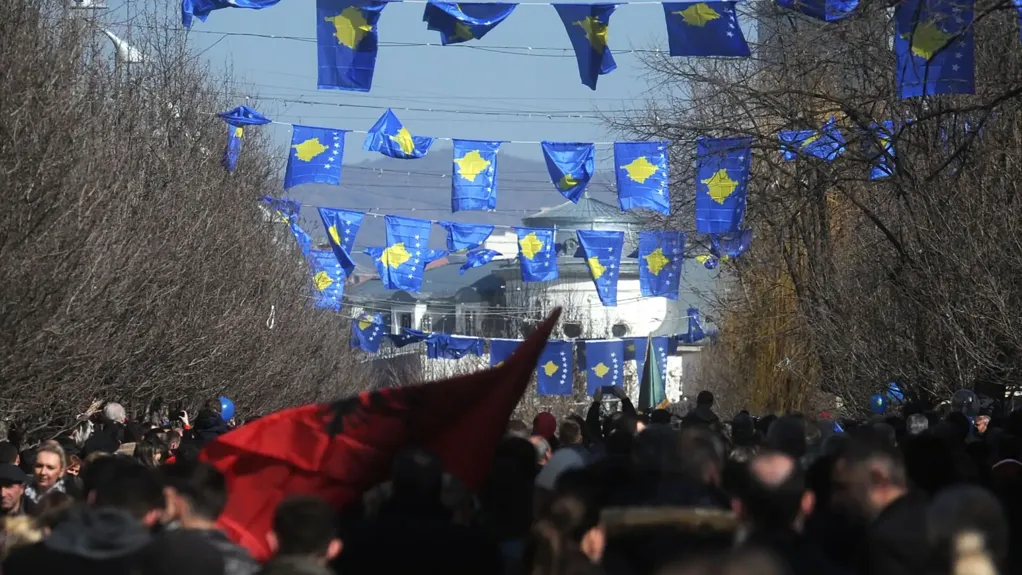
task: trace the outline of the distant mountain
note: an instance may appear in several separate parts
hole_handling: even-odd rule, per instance
[[[449,142],[437,142],[425,157],[414,160],[400,160],[384,157],[343,167],[342,184],[337,186],[315,184],[296,187],[288,195],[303,202],[302,219],[303,227],[316,239],[326,240],[315,206],[334,207],[388,215],[511,226],[520,225],[522,217],[543,208],[558,205],[566,201],[556,190],[551,182],[538,145],[534,148],[535,159],[515,156],[502,149],[498,158],[498,200],[496,212],[460,212],[452,214],[450,210],[451,200],[452,147]],[[366,216],[356,242],[357,253],[368,246],[382,246],[385,242],[384,219]],[[589,196],[616,204],[611,185],[597,174],[589,188]],[[429,245],[434,248],[444,248],[445,237],[441,228],[435,227]]]

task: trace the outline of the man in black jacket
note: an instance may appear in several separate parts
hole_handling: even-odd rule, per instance
[[[720,421],[717,415],[711,410],[714,402],[714,396],[710,391],[704,390],[698,394],[695,408],[682,418],[683,425],[702,425],[715,429],[719,427]]]

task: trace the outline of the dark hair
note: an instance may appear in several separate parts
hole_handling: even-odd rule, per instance
[[[188,501],[194,514],[211,521],[216,520],[222,512],[226,504],[227,498],[226,480],[223,474],[209,464],[196,461],[182,461],[161,467],[161,473],[165,486],[171,488]]]
[[[697,405],[703,405],[712,406],[714,402],[714,397],[712,393],[707,390],[703,390],[698,393],[696,403],[697,401]]]
[[[51,490],[42,497],[32,509],[32,515],[35,519],[37,525],[41,528],[53,528],[67,519],[74,504],[74,499],[66,493],[55,490]]]
[[[17,449],[10,441],[2,441],[0,444],[0,464],[15,464],[19,454]]]
[[[154,468],[158,465],[155,459],[157,454],[162,454],[166,446],[157,439],[150,438],[146,438],[136,444],[132,456],[137,462],[146,467]]]
[[[125,465],[119,465],[117,470],[95,486],[93,503],[94,507],[103,507],[119,509],[127,512],[137,519],[142,520],[148,512],[165,508],[163,485],[156,470],[136,463]],[[106,459],[95,462],[100,463]]]
[[[590,565],[589,559],[581,552],[580,543],[585,533],[599,522],[599,508],[576,494],[563,494],[555,498],[546,511],[533,525],[524,550],[524,558],[527,572],[534,575],[562,573],[574,573]]]
[[[788,454],[779,452],[766,452],[751,461],[764,457],[786,457],[792,460],[792,470],[779,484],[767,484],[754,474],[752,462],[747,468],[748,476],[741,493],[740,498],[751,520],[760,528],[789,528],[801,512],[801,502],[806,489],[806,479],[805,474],[798,462]]]
[[[561,422],[559,430],[559,438],[562,445],[581,444],[583,439],[581,426],[573,420],[566,420]]]
[[[86,498],[100,485],[104,484],[123,469],[127,467],[139,465],[132,458],[122,455],[107,455],[95,459],[85,464],[81,472],[82,488],[83,494]]]
[[[277,507],[273,522],[273,529],[278,541],[280,555],[323,556],[332,540],[337,539],[336,520],[334,512],[324,500],[311,496],[291,496],[282,501]]]

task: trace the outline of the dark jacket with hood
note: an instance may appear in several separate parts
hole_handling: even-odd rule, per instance
[[[140,563],[143,552],[153,539],[146,528],[126,512],[114,509],[97,509],[75,508],[64,522],[58,525],[48,537],[39,543],[16,549],[3,561],[2,572],[6,575],[35,575],[41,573],[72,573],[76,575],[115,575],[132,573]]]
[[[107,423],[102,428],[97,430],[87,439],[82,448],[82,457],[85,457],[94,452],[115,453],[124,441],[125,425],[118,423]]]
[[[200,448],[224,434],[228,432],[229,428],[218,413],[208,410],[201,410],[197,416],[190,432],[190,443]]]
[[[698,405],[682,418],[683,425],[692,425],[697,424],[711,427],[715,427],[719,425],[720,421],[718,417],[712,410],[711,405]]]

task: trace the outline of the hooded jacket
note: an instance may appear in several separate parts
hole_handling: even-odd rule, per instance
[[[713,427],[719,424],[720,421],[718,417],[712,410],[711,406],[707,405],[698,405],[682,418],[683,424],[688,425],[698,424]]]
[[[148,530],[126,512],[110,508],[88,509],[83,507],[74,509],[66,520],[57,526],[49,536],[41,542],[15,550],[3,563],[2,570],[6,575],[13,575],[45,573],[73,573],[77,575],[115,575],[131,573],[140,560],[141,553],[150,543],[152,539]]]
[[[195,420],[191,432],[191,439],[193,444],[200,448],[206,444],[216,439],[230,430],[219,414],[208,410],[201,410]]]

